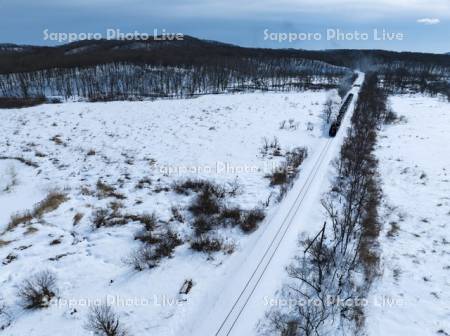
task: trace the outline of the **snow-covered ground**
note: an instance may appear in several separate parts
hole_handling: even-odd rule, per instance
[[[450,335],[450,158],[448,146],[450,139],[449,127],[450,123],[449,103],[438,99],[418,95],[408,96],[391,96],[393,110],[398,114],[406,117],[407,122],[384,127],[380,133],[377,152],[385,201],[382,217],[384,228],[380,236],[382,264],[382,276],[374,285],[368,301],[374,304],[369,305],[366,318],[369,335],[408,335],[413,336]]]
[[[264,136],[271,142],[276,136],[283,151],[305,145],[309,151],[309,157],[304,164],[308,164],[324,140],[320,115],[328,92],[283,93],[266,93],[208,96],[190,100],[174,100],[146,102],[73,103],[40,106],[18,110],[0,110],[2,136],[0,140],[0,232],[6,229],[12,215],[31,209],[53,189],[67,193],[68,199],[57,209],[0,236],[0,296],[5,302],[13,321],[5,332],[9,335],[85,335],[87,301],[104,300],[108,294],[114,297],[116,310],[132,334],[181,335],[185,319],[191,318],[210,294],[220,291],[221,273],[226,264],[238,259],[246,247],[254,244],[262,228],[248,236],[236,229],[224,229],[221,234],[236,251],[230,256],[218,252],[211,256],[190,250],[188,242],[176,248],[173,258],[162,260],[157,268],[140,272],[134,271],[123,261],[137,245],[134,235],[142,226],[138,223],[99,229],[92,228],[92,214],[95,209],[107,206],[115,198],[98,196],[97,183],[99,179],[126,197],[119,201],[125,212],[134,214],[155,213],[164,225],[169,226],[187,240],[192,230],[187,219],[184,223],[173,219],[171,208],[176,207],[183,212],[192,197],[173,193],[172,184],[189,176],[212,179],[221,184],[240,184],[240,193],[227,201],[247,210],[266,202],[273,190],[264,176],[282,161],[280,157],[260,154]],[[19,283],[33,273],[47,268],[57,274],[59,304],[53,304],[47,309],[32,311],[21,308],[17,292]],[[195,285],[187,298],[179,298],[178,292],[185,279],[192,279]],[[81,220],[74,225],[75,214],[83,214]],[[277,207],[272,197],[268,212]]]

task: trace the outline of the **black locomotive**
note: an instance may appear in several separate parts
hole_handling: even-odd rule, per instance
[[[340,109],[338,114],[336,120],[332,122],[332,123],[329,130],[329,136],[333,138],[336,134],[341,124],[343,118],[352,100],[354,95],[351,93],[346,98]]]

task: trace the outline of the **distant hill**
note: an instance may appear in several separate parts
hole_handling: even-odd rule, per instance
[[[231,62],[235,59],[248,58],[268,59],[293,58],[322,61],[337,66],[363,69],[383,64],[397,63],[432,64],[445,67],[450,67],[450,55],[407,52],[396,52],[380,50],[356,50],[346,49],[315,51],[288,49],[274,49],[246,48],[214,41],[201,40],[190,36],[185,36],[183,41],[171,41],[149,40],[145,41],[127,40],[90,40],[75,42],[55,47],[25,46],[10,44],[0,45],[0,73],[11,73],[63,67],[83,67],[114,62],[126,62],[140,64],[171,66],[184,66],[220,63],[224,60]]]

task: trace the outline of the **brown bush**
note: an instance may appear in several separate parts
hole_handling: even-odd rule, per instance
[[[195,250],[195,251],[211,253],[213,252],[217,252],[221,250],[223,245],[221,240],[217,238],[207,236],[203,235],[203,236],[198,237],[192,241],[190,245],[191,249]]]
[[[257,208],[252,210],[251,210],[246,213],[244,218],[240,225],[240,227],[244,232],[248,233],[253,231],[258,227],[258,223],[262,221],[265,217],[265,215],[264,210]]]
[[[220,220],[222,220],[224,225],[229,225],[233,226],[233,227],[241,224],[244,212],[240,207],[236,206],[231,208],[226,207],[221,210],[220,215]]]
[[[269,174],[265,176],[270,180],[270,184],[271,186],[282,185],[287,184],[289,180],[288,175],[288,171],[286,167],[281,167]]]
[[[196,217],[193,224],[194,228],[194,232],[196,236],[199,236],[208,232],[213,229],[213,222],[212,218],[202,215],[198,215],[200,216]]]
[[[196,197],[192,203],[189,207],[189,209],[193,214],[197,216],[202,215],[211,215],[219,213],[220,207],[219,200],[216,194],[214,189],[210,188],[203,188]]]

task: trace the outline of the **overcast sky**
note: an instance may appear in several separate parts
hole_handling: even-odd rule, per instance
[[[326,49],[335,48],[369,48],[434,52],[450,52],[450,0],[263,0],[255,1],[221,0],[74,0],[67,1],[54,0],[0,0],[0,44],[9,42],[23,44],[56,45],[56,41],[44,40],[44,30],[50,33],[98,33],[106,36],[106,29],[118,29],[124,32],[137,32],[153,34],[154,30],[188,34],[198,37],[248,46],[282,48]],[[297,33],[297,41],[279,41],[283,33]],[[339,33],[346,33],[345,38],[339,37]],[[315,36],[304,37],[309,33]],[[377,28],[377,36],[373,35]]]

